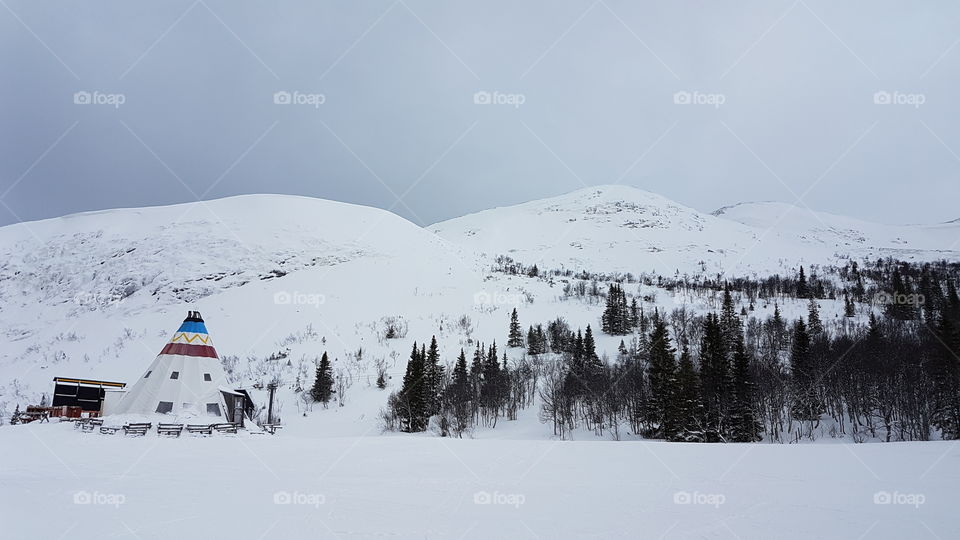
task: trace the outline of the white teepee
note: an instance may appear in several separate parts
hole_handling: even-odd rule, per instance
[[[168,414],[178,416],[198,416],[220,421],[234,421],[238,419],[234,414],[237,407],[243,412],[243,396],[228,387],[226,375],[199,312],[191,311],[180,327],[146,371],[110,413],[115,414]]]

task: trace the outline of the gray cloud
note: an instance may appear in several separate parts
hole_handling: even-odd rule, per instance
[[[960,4],[948,3],[786,1],[637,3],[628,1],[430,2],[421,0],[350,2],[173,1],[152,3],[3,0],[0,11],[0,194],[0,224],[110,207],[165,204],[257,192],[302,194],[389,208],[421,225],[490,207],[559,194],[588,185],[620,182],[653,191],[705,211],[740,200],[803,200],[812,208],[884,222],[939,222],[960,217],[960,129],[957,125]],[[123,105],[73,103],[78,91],[123,94]],[[277,91],[324,95],[322,105],[273,103]],[[475,104],[475,93],[485,91],[503,103]],[[677,91],[706,103],[674,104]],[[903,103],[874,104],[878,90]]]

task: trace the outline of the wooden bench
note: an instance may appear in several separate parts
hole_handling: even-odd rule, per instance
[[[103,419],[99,418],[89,418],[79,423],[82,431],[89,432],[93,432],[97,427],[101,427],[103,423]]]
[[[278,424],[264,424],[261,426],[263,430],[271,434],[271,435],[275,434],[277,430],[282,429],[283,426],[282,426]]]
[[[199,434],[212,435],[213,429],[212,425],[186,425],[186,431],[191,434]]]
[[[125,435],[144,436],[151,429],[152,425],[151,423],[129,423],[131,424],[124,425],[122,429],[123,429]]]
[[[120,428],[116,426],[101,426],[100,429],[100,433],[103,434],[112,435],[116,433]]]
[[[178,437],[180,436],[184,428],[184,424],[166,423],[158,423],[157,431],[159,435],[172,435]]]
[[[210,426],[219,433],[236,434],[239,426],[235,423],[219,423],[217,424],[213,424]]]

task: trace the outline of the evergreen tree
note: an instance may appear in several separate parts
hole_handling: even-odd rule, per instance
[[[522,331],[518,318],[518,314],[516,308],[512,310],[509,328],[508,340],[507,347],[524,347]]]
[[[819,306],[815,299],[810,298],[808,305],[808,330],[811,335],[818,335],[823,333],[824,329],[819,313]]]
[[[808,285],[803,266],[800,266],[799,273],[796,286],[796,298],[807,298],[809,294]]]
[[[891,281],[891,294],[886,295],[886,312],[888,316],[894,319],[902,321],[906,321],[914,319],[916,313],[913,304],[909,301],[911,298],[911,291],[909,286],[902,276],[899,267],[894,269]]]
[[[484,357],[482,344],[478,343],[474,353],[470,367],[469,375],[471,383],[471,388],[473,396],[479,396],[483,374],[483,363]]]
[[[612,335],[625,335],[631,332],[631,313],[626,301],[626,297],[622,287],[618,284],[614,283],[609,286],[606,303],[606,307],[602,316],[602,323],[601,328],[603,332]]]
[[[941,430],[944,439],[960,439],[960,357],[960,299],[951,281],[948,285],[947,295],[940,313],[934,343],[932,371],[934,386],[934,401],[933,422]]]
[[[637,329],[640,324],[640,310],[638,306],[636,298],[631,299],[630,312],[630,329]]]
[[[424,358],[424,369],[425,383],[422,388],[424,395],[423,400],[426,408],[425,413],[427,417],[437,414],[440,410],[443,387],[443,366],[439,364],[440,356],[437,343],[435,336],[433,336],[429,348],[425,353]]]
[[[311,391],[311,396],[314,401],[322,403],[326,405],[330,400],[333,393],[333,381],[332,368],[326,352],[324,352],[316,369],[315,381]]]
[[[464,352],[462,348],[453,369],[450,388],[448,393],[451,399],[454,404],[466,403],[470,400],[472,393],[471,388],[470,377],[467,370],[467,364]]]
[[[424,399],[425,394],[424,387],[427,386],[425,378],[425,356],[414,342],[411,354],[404,377],[401,391],[398,397],[400,402],[398,414],[401,421],[401,429],[408,432],[417,432],[426,430],[428,416],[427,411],[428,407]]]
[[[791,384],[793,398],[791,408],[791,413],[794,419],[801,421],[817,421],[822,411],[816,394],[816,390],[813,386],[816,381],[816,376],[813,359],[810,352],[810,337],[805,324],[802,319],[797,319],[793,329],[793,343],[790,356],[791,372]]]
[[[538,344],[538,354],[545,354],[548,350],[548,343],[547,336],[541,324],[537,324],[535,328],[535,332]]]
[[[723,337],[723,341],[724,347],[728,354],[733,351],[738,340],[742,339],[742,322],[736,312],[729,285],[730,284],[726,284],[724,291],[720,320],[720,327]]]
[[[596,395],[600,390],[599,386],[603,375],[604,366],[596,352],[594,339],[590,325],[588,325],[583,338],[583,358],[585,370],[585,382],[590,392]]]
[[[666,326],[662,319],[656,317],[653,322],[653,329],[650,335],[649,372],[650,390],[650,407],[651,421],[658,426],[658,434],[663,438],[673,441],[677,436],[678,428],[676,424],[678,413],[675,399],[676,391],[676,363]]]
[[[703,335],[701,339],[700,356],[701,393],[703,401],[705,440],[709,442],[723,441],[727,434],[728,411],[730,403],[730,375],[729,360],[720,320],[716,314],[710,313],[705,318]]]
[[[483,373],[480,390],[480,400],[481,404],[487,411],[489,415],[496,416],[498,410],[500,405],[501,393],[501,369],[497,355],[496,343],[494,342],[488,350],[483,363]]]
[[[775,303],[774,315],[770,321],[771,329],[776,341],[777,350],[786,350],[786,324],[780,313],[780,311],[777,303]]]
[[[464,352],[462,348],[454,367],[450,384],[445,393],[445,398],[452,411],[454,422],[453,429],[455,433],[462,434],[470,425],[471,412],[470,403],[473,396],[471,381]]]
[[[589,361],[598,360],[598,358],[595,347],[595,343],[591,327],[588,324],[582,340],[583,343],[582,348],[584,359]]]
[[[537,355],[547,353],[547,340],[546,335],[542,327],[539,323],[536,327],[530,326],[527,333],[527,353],[531,355]]]
[[[733,382],[733,401],[731,415],[730,439],[735,442],[755,442],[759,440],[762,429],[755,415],[754,403],[756,386],[750,367],[750,358],[741,339],[737,344],[733,359]]]
[[[588,374],[588,369],[586,365],[584,347],[584,340],[582,332],[578,329],[577,333],[573,340],[572,349],[570,353],[564,385],[564,392],[569,400],[574,400],[586,395],[588,391],[587,384]]]
[[[703,440],[702,417],[702,406],[698,376],[688,348],[684,346],[679,361],[676,388],[676,395],[673,401],[676,408],[676,432],[674,440],[690,442],[699,442]]]
[[[460,394],[465,396],[469,396],[469,376],[467,370],[467,365],[464,350],[461,348],[459,357],[452,373],[452,379],[451,384],[456,394]]]

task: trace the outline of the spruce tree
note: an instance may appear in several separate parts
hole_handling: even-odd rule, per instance
[[[676,362],[666,326],[662,319],[656,317],[653,322],[654,327],[650,335],[650,350],[649,357],[650,405],[651,421],[657,425],[660,437],[670,440],[676,439],[678,429],[676,424],[677,416],[677,408],[675,400],[676,390]]]
[[[819,313],[819,306],[815,299],[811,298],[808,303],[808,330],[811,335],[818,335],[823,333],[824,329]]]
[[[618,284],[614,283],[609,286],[608,291],[605,310],[602,316],[602,323],[601,328],[603,332],[612,335],[624,335],[631,332],[631,313],[626,301],[626,297],[622,287]]]
[[[510,347],[524,347],[522,331],[518,318],[518,314],[516,308],[513,308],[511,315],[507,346]]]
[[[891,294],[887,295],[886,300],[887,301],[886,310],[887,315],[897,320],[906,321],[914,319],[916,314],[915,308],[909,301],[911,293],[909,285],[903,278],[899,268],[895,268],[891,280]]]
[[[823,409],[819,403],[814,385],[816,381],[816,376],[813,359],[810,350],[810,337],[806,325],[802,319],[797,319],[793,329],[793,343],[790,357],[792,397],[791,413],[794,419],[801,421],[817,421]]]
[[[599,384],[603,374],[603,364],[596,352],[594,339],[590,325],[588,325],[583,339],[584,344],[583,348],[585,373],[585,383],[591,393],[595,394],[599,392]]]
[[[401,422],[401,429],[408,432],[415,432],[424,431],[427,426],[427,405],[424,400],[426,382],[425,377],[425,356],[414,342],[411,354],[404,377],[401,391],[398,397],[400,401],[399,414]]]
[[[741,339],[737,344],[733,359],[733,382],[733,401],[731,415],[730,439],[735,442],[755,442],[760,440],[761,427],[756,416],[754,406],[754,398],[756,385],[754,381],[750,365],[750,358]]]
[[[324,352],[316,369],[315,381],[311,391],[311,396],[315,402],[320,402],[326,405],[331,399],[333,392],[333,382],[332,368],[326,352]]]
[[[471,381],[464,352],[462,348],[454,366],[452,373],[450,385],[444,394],[446,401],[452,410],[455,423],[453,427],[455,433],[462,434],[470,425],[471,412],[470,403],[473,395],[471,387]]]
[[[487,411],[488,415],[496,417],[499,409],[501,396],[501,370],[497,354],[496,343],[494,342],[488,350],[483,362],[481,386],[480,389],[480,400],[481,404]]]
[[[546,353],[547,349],[546,336],[541,325],[539,323],[536,327],[530,326],[527,333],[527,353],[531,355],[537,355]]]
[[[564,385],[564,393],[569,399],[574,400],[584,396],[587,392],[588,369],[586,365],[586,356],[584,350],[584,338],[582,332],[578,329],[577,333],[573,340]]]
[[[935,334],[937,339],[933,345],[934,350],[931,356],[933,360],[932,371],[934,386],[934,400],[933,423],[940,429],[944,439],[960,439],[960,360],[958,356],[960,352],[960,299],[951,281],[948,285],[947,296],[944,300]]]
[[[425,415],[429,417],[439,413],[441,402],[443,378],[443,366],[439,364],[440,357],[438,346],[435,336],[433,336],[429,348],[426,352],[424,358],[424,371],[425,383],[422,388],[424,393]]]
[[[723,337],[723,341],[724,347],[728,354],[732,353],[738,340],[742,339],[742,322],[736,311],[728,283],[725,287],[720,319],[720,326]]]
[[[796,298],[807,298],[809,294],[808,285],[803,266],[800,266],[799,273],[796,286]]]
[[[630,312],[630,327],[632,330],[638,328],[640,324],[640,310],[638,306],[636,298],[631,299]]]
[[[588,324],[583,337],[583,350],[584,358],[589,361],[598,360],[598,356],[596,352],[595,343],[591,327]]]
[[[467,370],[467,364],[464,352],[462,348],[454,366],[451,378],[451,384],[449,394],[453,403],[456,404],[468,402],[471,398],[470,377]]]
[[[479,397],[483,372],[483,363],[484,357],[482,344],[478,343],[473,356],[469,373],[472,393],[475,398]]]
[[[727,425],[730,401],[730,371],[728,354],[719,318],[716,314],[709,313],[704,320],[704,331],[701,339],[700,356],[701,393],[703,401],[705,440],[709,442],[723,441],[727,434]]]
[[[702,417],[702,405],[698,375],[688,348],[684,347],[679,360],[676,387],[676,395],[673,401],[676,408],[676,423],[677,427],[674,440],[689,442],[699,442],[703,440]]]

